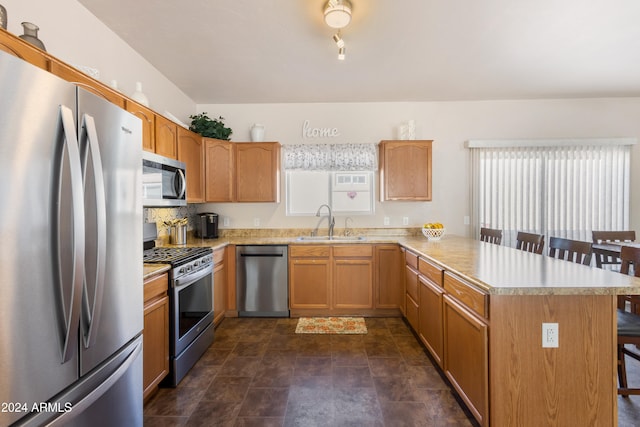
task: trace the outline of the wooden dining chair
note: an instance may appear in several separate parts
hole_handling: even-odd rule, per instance
[[[481,241],[495,244],[500,245],[502,240],[502,230],[498,229],[493,229],[482,227],[480,231],[480,239]]]
[[[640,304],[640,296],[634,295],[628,296],[620,296],[618,300],[617,321],[617,343],[618,365],[618,374],[619,384],[618,393],[624,396],[635,395],[640,395],[640,388],[629,388],[627,381],[625,356],[628,356],[640,362],[640,353],[624,346],[627,344],[634,344],[637,349],[640,344],[640,316],[637,311]],[[621,273],[628,275],[631,271],[632,266],[635,277],[640,277],[640,248],[623,246],[621,250]],[[627,300],[630,304],[631,312],[625,310]]]
[[[561,259],[585,265],[589,265],[592,257],[592,243],[555,237],[551,237],[549,243],[549,256],[555,258]]]
[[[593,244],[597,244],[611,242],[634,242],[636,238],[635,231],[633,230],[628,230],[624,231],[592,231],[592,238]],[[610,256],[598,253],[595,253],[596,261],[596,265],[601,268],[604,265],[620,265],[620,259],[614,256]]]
[[[518,232],[516,239],[516,248],[522,250],[533,253],[539,254],[543,254],[544,242],[544,235],[532,233],[522,232]]]

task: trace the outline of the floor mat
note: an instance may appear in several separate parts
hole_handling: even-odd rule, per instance
[[[360,317],[301,317],[298,321],[295,332],[299,334],[367,334],[367,330],[364,318]]]

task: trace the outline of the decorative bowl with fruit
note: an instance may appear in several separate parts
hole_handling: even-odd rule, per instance
[[[445,229],[442,223],[439,223],[425,223],[422,228],[422,232],[425,237],[430,241],[439,241],[445,233]]]

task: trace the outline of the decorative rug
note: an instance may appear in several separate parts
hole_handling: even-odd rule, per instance
[[[301,317],[298,321],[296,329],[296,334],[367,334],[367,330],[364,318],[360,317]]]

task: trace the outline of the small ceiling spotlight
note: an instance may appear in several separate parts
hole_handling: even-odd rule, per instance
[[[344,60],[345,58],[345,49],[346,48],[343,47],[339,48],[338,59],[339,60]]]
[[[332,28],[343,28],[349,24],[351,19],[352,6],[350,0],[329,0],[325,6],[324,11],[324,19],[327,25]]]
[[[339,32],[333,35],[333,39],[336,44],[338,48],[343,48],[345,45],[345,43],[343,39],[341,38],[340,31],[337,31]]]

